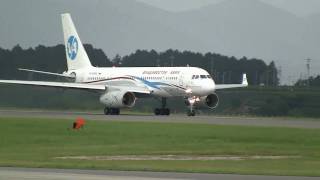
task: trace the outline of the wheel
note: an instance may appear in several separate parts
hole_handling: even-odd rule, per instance
[[[107,108],[107,106],[104,110],[104,114],[107,115],[119,115],[120,113],[120,109],[118,108]]]
[[[170,109],[166,108],[165,110],[164,108],[164,115],[165,115],[169,116],[170,114]]]
[[[157,117],[158,116],[161,114],[161,110],[158,108],[157,107],[154,111],[154,113]]]
[[[120,109],[118,107],[117,111],[117,115],[120,115]]]
[[[189,110],[187,113],[188,116],[195,116],[195,114],[196,114],[194,110]]]
[[[104,109],[104,113],[105,115],[109,115],[110,113],[110,108],[105,107]]]
[[[163,116],[165,115],[168,116],[170,115],[170,109],[166,108],[163,108],[159,109],[161,108],[157,108],[154,110],[154,114],[158,116],[160,115]]]
[[[111,113],[109,114],[114,115],[119,115],[120,113],[120,109],[118,108],[111,108]]]
[[[163,108],[160,109],[160,114],[161,116],[165,115],[165,109]]]

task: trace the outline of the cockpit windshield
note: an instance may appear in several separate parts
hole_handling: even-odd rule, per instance
[[[193,74],[192,79],[199,79],[199,75],[194,75]]]
[[[209,75],[194,75],[193,74],[192,79],[211,79],[213,78]]]

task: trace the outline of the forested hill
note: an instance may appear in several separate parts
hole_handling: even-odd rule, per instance
[[[218,54],[210,53],[203,54],[187,51],[180,52],[180,51],[170,49],[164,52],[149,51],[143,50],[138,50],[134,53],[123,57],[117,56],[111,59],[107,57],[105,53],[100,49],[96,49],[91,45],[86,44],[85,48],[93,65],[97,67],[110,67],[114,65],[118,67],[131,67],[142,66],[146,67],[161,66],[191,66],[203,68],[213,75],[217,83],[239,83],[241,78],[242,73],[247,73],[248,77],[249,83],[253,85],[257,85],[264,84],[270,86],[274,86],[278,84],[278,75],[276,67],[273,62],[268,65],[262,60],[258,59],[248,59],[245,57],[238,59],[234,57],[229,57]],[[12,50],[0,49],[0,79],[29,79],[38,80],[46,77],[39,77],[34,74],[31,78],[29,73],[18,71],[17,68],[24,68],[62,73],[67,70],[64,45],[59,45],[51,47],[47,47],[40,45],[35,48],[23,49],[18,45],[11,49]]]

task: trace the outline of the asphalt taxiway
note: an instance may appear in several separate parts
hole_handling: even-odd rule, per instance
[[[245,175],[236,175],[214,174],[207,174],[185,173],[175,173],[153,172],[138,172],[116,171],[90,170],[73,170],[51,169],[20,168],[0,168],[0,179],[21,180],[64,180],[68,179],[87,180],[216,180],[280,180],[315,180],[320,178],[306,177],[300,177],[278,176],[267,176]]]
[[[126,114],[118,116],[106,116],[101,113],[79,112],[54,111],[28,110],[0,110],[0,117],[12,117],[35,118],[44,118],[67,119],[74,119],[78,117],[81,117],[87,120],[114,121],[151,122],[176,123],[190,123],[205,124],[228,125],[257,126],[272,127],[284,127],[301,128],[320,129],[320,119],[293,118],[283,118],[279,117],[273,118],[249,117],[233,117],[211,116],[201,115],[194,117],[188,117],[184,114],[178,115],[164,116],[142,115],[130,115]]]

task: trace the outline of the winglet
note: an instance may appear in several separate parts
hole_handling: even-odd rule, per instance
[[[242,85],[248,86],[247,75],[245,74],[243,74]]]

